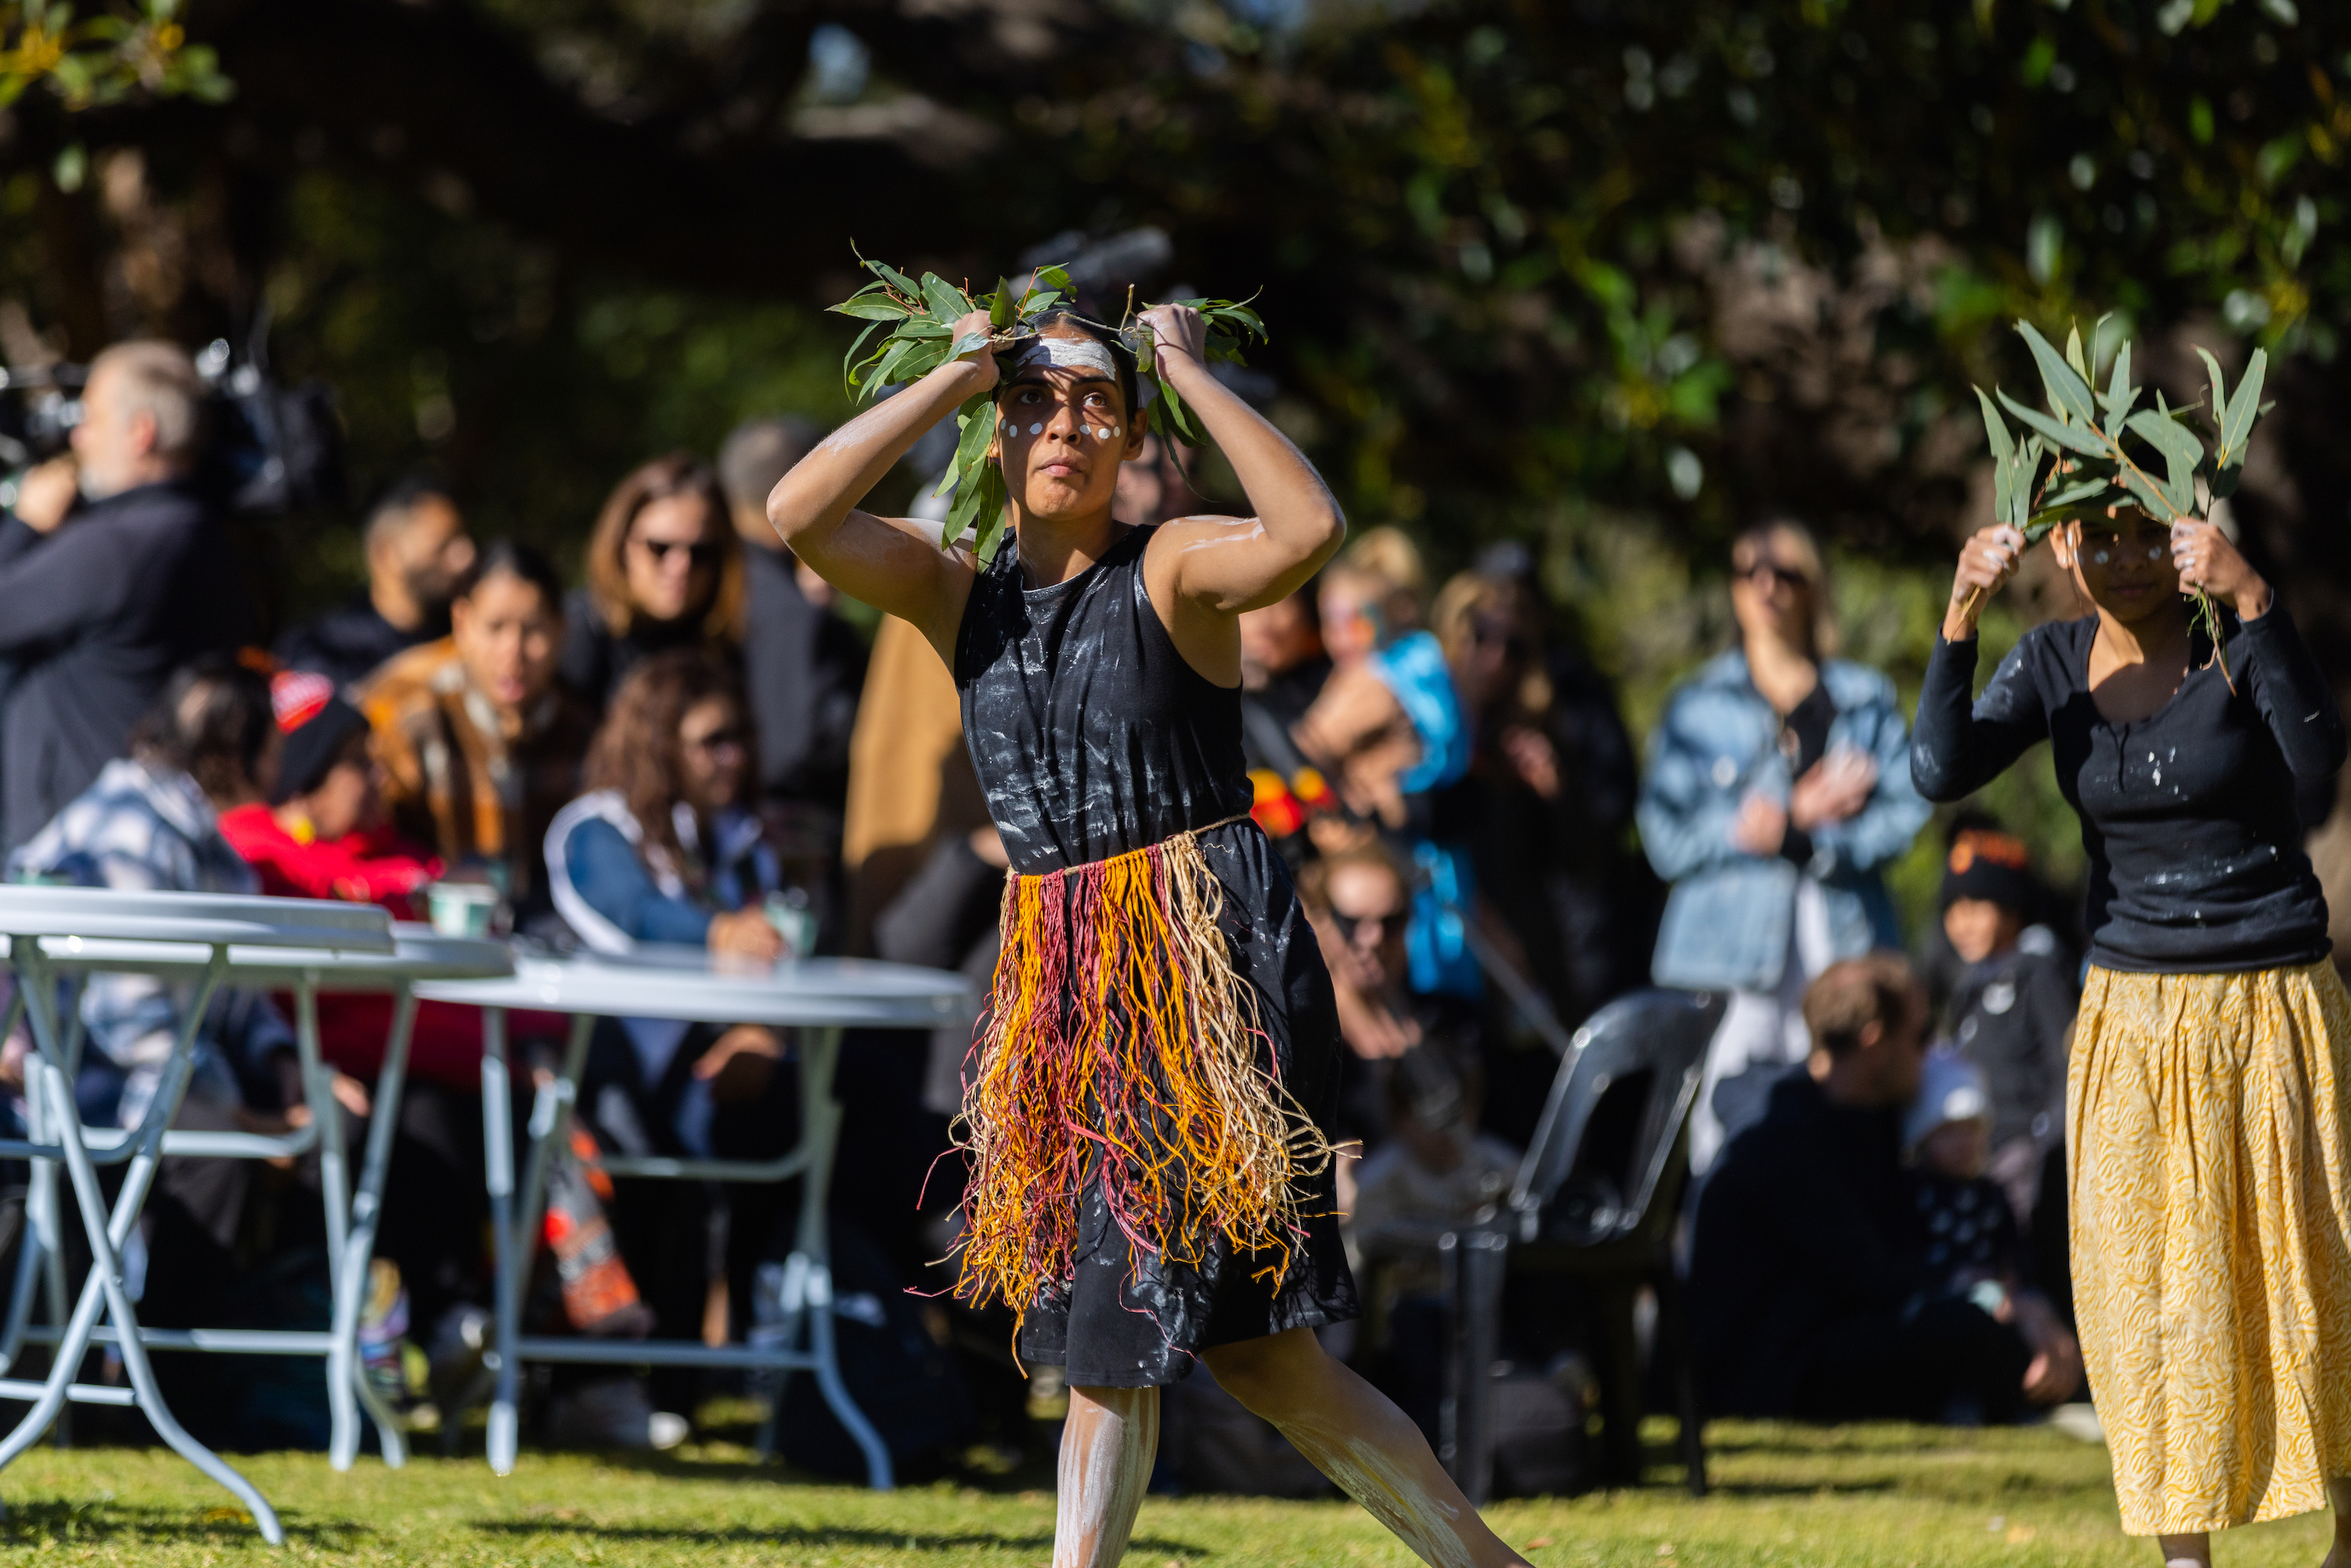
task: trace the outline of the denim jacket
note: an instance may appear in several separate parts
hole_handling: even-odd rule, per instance
[[[1906,725],[1891,681],[1873,669],[1843,661],[1823,661],[1819,674],[1835,711],[1827,746],[1865,751],[1877,763],[1876,789],[1857,816],[1812,830],[1813,856],[1802,868],[1782,856],[1753,856],[1733,847],[1729,831],[1745,796],[1755,790],[1785,803],[1793,782],[1778,742],[1781,718],[1752,684],[1743,652],[1735,648],[1712,660],[1676,691],[1652,738],[1636,815],[1645,848],[1657,873],[1672,884],[1652,967],[1660,985],[1700,988],[1771,989],[1781,981],[1788,953],[1800,874],[1821,886],[1833,959],[1900,944],[1900,935],[1878,869],[1907,851],[1929,812],[1909,777]]]

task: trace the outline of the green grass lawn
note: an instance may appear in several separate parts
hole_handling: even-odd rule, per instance
[[[526,1453],[517,1476],[498,1480],[477,1459],[420,1459],[393,1473],[371,1458],[342,1477],[315,1455],[250,1456],[237,1462],[283,1512],[289,1536],[284,1560],[339,1563],[529,1564],[891,1564],[904,1568],[1048,1562],[1053,1502],[1044,1491],[938,1484],[886,1494],[799,1483],[737,1448],[716,1445],[634,1460]],[[1491,1521],[1541,1568],[1698,1568],[1708,1564],[1891,1565],[2115,1563],[2156,1568],[2153,1544],[2123,1538],[2115,1521],[2104,1449],[2043,1430],[1992,1433],[1888,1427],[1818,1430],[1724,1423],[1710,1430],[1717,1491],[1701,1502],[1662,1482],[1643,1490],[1495,1505]],[[239,1510],[163,1449],[37,1449],[0,1476],[8,1511],[0,1549],[10,1559],[169,1565],[270,1558]],[[1408,1564],[1410,1557],[1350,1504],[1196,1497],[1147,1500],[1127,1563],[1144,1568],[1208,1568],[1223,1564]],[[2324,1552],[2325,1521],[2309,1518],[2234,1532],[2220,1545],[2226,1568],[2272,1563],[2314,1568]]]

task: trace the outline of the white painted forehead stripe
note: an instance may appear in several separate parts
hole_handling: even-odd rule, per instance
[[[1048,367],[1071,370],[1091,369],[1105,379],[1117,381],[1118,369],[1107,347],[1089,337],[1039,336],[1022,345],[1018,362],[1020,371]]]

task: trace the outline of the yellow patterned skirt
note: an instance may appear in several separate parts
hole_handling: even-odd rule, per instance
[[[2110,1449],[2122,1523],[2128,1534],[2193,1533],[2323,1509],[2326,1479],[2351,1474],[2351,1128],[2344,1096],[2351,1082],[2351,1001],[2330,962],[2231,974],[2154,975],[2090,968],[2072,1051],[2068,1089],[2072,1251],[2075,1300],[2085,1360]]]

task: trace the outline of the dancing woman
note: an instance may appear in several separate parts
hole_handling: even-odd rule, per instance
[[[1281,859],[1253,823],[1241,742],[1238,616],[1295,591],[1340,545],[1345,526],[1332,497],[1296,448],[1206,371],[1202,319],[1187,308],[1151,310],[1160,372],[1217,440],[1258,513],[1130,528],[1112,516],[1119,467],[1144,449],[1133,355],[1118,335],[1071,316],[1049,316],[1017,354],[983,348],[944,365],[831,436],[778,484],[768,517],[796,555],[841,590],[920,628],[955,674],[971,755],[1010,860],[1001,959],[967,1093],[963,1294],[1015,1307],[1024,1358],[1065,1366],[1071,1399],[1060,1461],[1056,1568],[1116,1564],[1124,1550],[1156,1448],[1159,1387],[1185,1376],[1194,1358],[1431,1564],[1481,1568],[1521,1561],[1479,1520],[1410,1420],[1318,1345],[1314,1327],[1354,1315],[1357,1302],[1338,1236],[1331,1153],[1320,1129],[1340,1047],[1331,983]],[[972,395],[994,390],[1012,538],[989,564],[937,542],[935,524],[869,516],[855,506],[927,430]],[[991,329],[977,311],[956,325],[955,339]]]
[[[2110,1448],[2125,1531],[2158,1536],[2168,1563],[2209,1564],[2209,1531],[2335,1505],[2334,1568],[2351,1558],[2351,1003],[2330,961],[2325,902],[2302,845],[2294,784],[2330,776],[2346,759],[2345,732],[2329,688],[2267,584],[2210,523],[2162,525],[2126,508],[2110,519],[2060,525],[2053,550],[2096,615],[2030,631],[1970,705],[1978,607],[2015,572],[2026,542],[2013,528],[1983,529],[1965,545],[1920,701],[1910,760],[1919,791],[1947,802],[1981,787],[2042,738],[2052,742],[2059,786],[2080,817],[2089,864],[2089,967],[2072,1051],[2068,1088],[2073,1266],[2083,1351]],[[2225,664],[2191,622],[2184,590],[2201,589],[2224,608]]]

